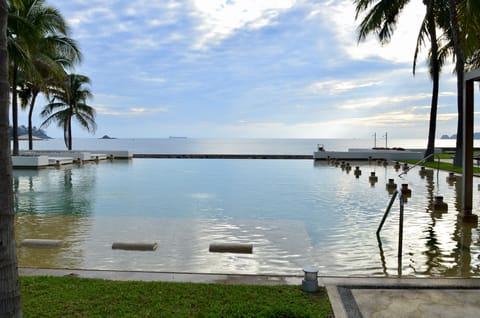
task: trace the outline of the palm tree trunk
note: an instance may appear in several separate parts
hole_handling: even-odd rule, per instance
[[[6,32],[8,5],[6,0],[0,0],[0,283],[0,317],[22,317],[21,299],[17,265],[14,232],[13,184],[12,181],[12,169],[10,151],[10,145],[8,125],[9,109],[8,58]]]
[[[68,123],[68,150],[72,151],[72,131],[71,122],[71,118],[69,118]]]
[[[456,59],[457,87],[457,101],[458,119],[457,128],[456,151],[453,165],[458,167],[462,166],[463,132],[463,86],[465,59],[460,39],[460,34],[457,16],[457,9],[456,0],[448,0],[449,6],[450,21],[452,30],[452,37],[454,45],[454,51]]]
[[[434,0],[429,0],[427,4],[428,33],[429,33],[431,44],[431,56],[430,60],[431,66],[430,70],[432,78],[432,94],[430,118],[429,127],[428,142],[425,157],[431,156],[427,161],[432,161],[434,160],[433,156],[435,148],[436,126],[437,113],[438,105],[439,83],[440,69],[440,65],[438,57],[438,46],[436,32],[436,28],[434,10]]]
[[[435,148],[436,126],[437,113],[438,105],[439,83],[439,76],[438,74],[433,78],[432,93],[431,107],[430,116],[429,129],[427,149],[424,157],[432,156],[427,159],[427,161],[434,161],[433,155]]]
[[[13,131],[12,135],[13,143],[13,155],[17,156],[19,154],[19,150],[18,127],[18,111],[17,94],[18,96],[17,89],[18,66],[15,62],[13,65],[13,69],[12,92],[12,123]]]
[[[72,150],[72,143],[71,132],[72,134],[71,125],[71,117],[64,119],[64,140],[67,150]]]
[[[34,92],[33,92],[29,110],[28,119],[28,130],[29,146],[29,150],[33,150],[33,125],[32,121],[33,111],[35,103],[36,98],[38,93]]]

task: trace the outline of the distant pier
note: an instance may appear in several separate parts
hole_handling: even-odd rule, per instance
[[[133,154],[133,158],[141,158],[180,159],[277,159],[308,160],[312,160],[314,155],[308,155],[268,154]]]

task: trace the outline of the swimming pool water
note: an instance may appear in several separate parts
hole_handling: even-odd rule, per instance
[[[457,222],[460,192],[459,183],[446,181],[447,173],[440,172],[428,177],[421,177],[416,167],[401,179],[392,165],[385,167],[374,162],[350,163],[363,171],[360,177],[325,162],[314,163],[309,160],[226,160],[184,159],[134,159],[42,170],[14,170],[17,242],[27,238],[43,238],[60,239],[65,242],[60,249],[17,248],[19,265],[37,267],[172,271],[205,273],[284,274],[299,274],[304,265],[317,265],[321,275],[365,275],[384,276],[397,275],[398,200],[394,206],[381,234],[382,244],[380,249],[375,233],[390,198],[385,186],[389,178],[394,178],[397,184],[408,183],[414,192],[405,205],[405,215],[402,274],[420,277],[443,276],[479,276],[480,254],[478,228],[465,226]],[[254,243],[253,254],[208,253],[208,245],[215,242]],[[158,250],[151,252],[111,250],[114,241],[158,242]],[[449,213],[435,213],[429,208],[434,195],[442,195],[449,206]],[[374,170],[379,181],[372,186],[367,178]],[[478,210],[478,193],[474,192],[474,210]],[[474,180],[476,190],[478,181]]]

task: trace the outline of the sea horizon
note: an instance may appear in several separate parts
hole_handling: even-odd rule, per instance
[[[311,155],[321,144],[325,150],[334,151],[347,151],[352,148],[395,147],[422,150],[426,149],[428,139],[422,138],[394,138],[386,140],[378,137],[375,142],[373,138],[368,139],[362,138],[237,138],[205,138],[173,136],[162,138],[118,138],[106,139],[94,137],[90,138],[74,138],[72,143],[74,151],[126,150],[136,154],[278,154],[301,155]],[[34,142],[33,150],[66,150],[63,138],[53,138]],[[455,139],[436,139],[436,148],[455,148]],[[28,141],[20,141],[20,150],[28,150]],[[480,140],[475,142],[475,146],[480,146]]]

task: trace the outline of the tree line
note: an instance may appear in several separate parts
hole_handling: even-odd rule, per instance
[[[87,76],[71,73],[76,65],[82,61],[81,51],[76,41],[69,36],[70,31],[65,19],[57,9],[48,5],[45,0],[12,0],[7,2],[8,6],[7,29],[7,43],[9,59],[8,69],[11,95],[13,155],[18,155],[19,151],[18,130],[18,106],[28,111],[28,131],[29,149],[33,150],[33,125],[32,120],[33,112],[38,95],[43,93],[49,102],[40,113],[44,120],[40,127],[46,127],[54,122],[63,129],[65,144],[68,150],[72,150],[72,119],[77,120],[80,126],[90,131],[95,131],[96,127],[94,108],[86,103],[93,95],[88,87],[90,80]]]
[[[454,165],[461,166],[462,160],[463,138],[462,134],[463,128],[463,77],[465,70],[474,69],[480,67],[480,0],[422,0],[425,7],[425,14],[420,26],[416,43],[416,48],[413,54],[413,75],[415,72],[419,51],[426,46],[428,50],[428,63],[429,71],[432,81],[432,89],[430,115],[428,142],[425,156],[430,156],[434,153],[440,76],[442,69],[448,58],[452,58],[455,63],[455,70],[457,77],[457,109],[458,115],[456,141],[456,150]],[[364,40],[369,34],[374,34],[382,44],[388,43],[392,36],[401,13],[410,0],[353,0],[356,10],[356,19],[360,19],[358,41]]]
[[[34,125],[32,128],[32,134],[33,138],[36,137],[43,139],[50,139],[50,138],[42,128],[38,128]],[[19,127],[18,125],[18,132],[19,138],[23,136],[28,136],[29,128],[24,125],[20,125]],[[13,127],[9,126],[9,135],[12,136],[13,134]]]

